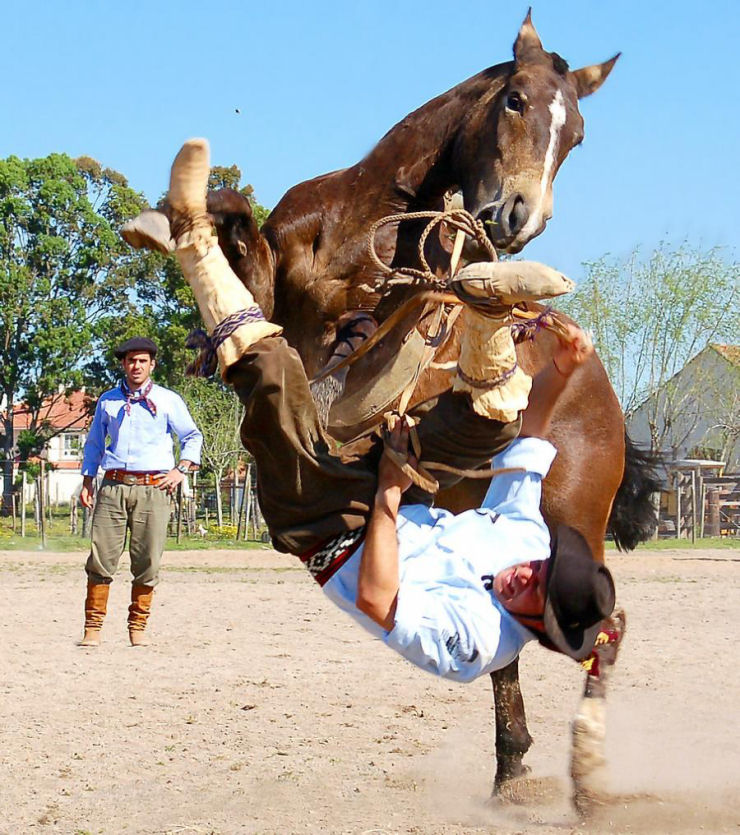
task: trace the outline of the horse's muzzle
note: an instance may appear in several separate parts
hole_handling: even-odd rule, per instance
[[[529,219],[529,210],[524,196],[520,192],[515,192],[504,201],[497,201],[489,204],[481,209],[477,217],[484,225],[491,241],[497,249],[506,249],[510,246]]]

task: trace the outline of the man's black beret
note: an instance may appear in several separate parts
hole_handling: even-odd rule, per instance
[[[151,339],[144,337],[139,336],[128,339],[117,347],[114,352],[117,359],[122,359],[130,352],[147,352],[154,358],[157,352],[157,346]]]

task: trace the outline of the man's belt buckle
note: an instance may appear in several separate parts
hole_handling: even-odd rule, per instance
[[[122,477],[122,484],[129,486],[136,485],[138,482],[138,476],[131,474],[127,474]]]

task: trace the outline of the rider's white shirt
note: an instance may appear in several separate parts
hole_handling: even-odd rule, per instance
[[[539,438],[519,438],[493,459],[493,468],[522,468],[526,471],[494,476],[481,508],[458,514],[421,505],[402,506],[397,523],[400,567],[400,584],[394,628],[388,633],[355,607],[357,578],[362,548],[323,586],[328,596],[367,629],[413,663],[437,675],[463,682],[508,665],[534,636],[505,611],[491,591],[492,578],[501,570],[518,563],[550,557],[550,535],[540,512],[541,480],[548,472],[557,450],[549,443]]]

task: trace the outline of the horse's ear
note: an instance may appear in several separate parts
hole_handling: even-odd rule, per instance
[[[538,35],[532,23],[530,6],[526,17],[520,29],[513,48],[514,58],[517,63],[524,61],[534,52],[542,52],[542,45]]]
[[[577,95],[579,99],[587,96],[593,93],[601,86],[608,76],[621,53],[617,53],[614,57],[603,63],[589,66],[570,72],[570,76],[574,83],[577,91]]]

